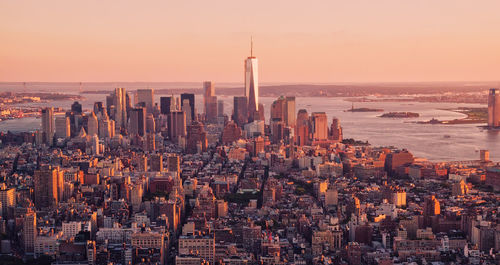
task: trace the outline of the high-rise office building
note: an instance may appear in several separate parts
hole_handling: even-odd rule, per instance
[[[153,114],[149,113],[146,116],[146,132],[149,133],[155,133],[156,129],[156,125],[155,120]]]
[[[306,109],[300,109],[298,112],[296,121],[295,134],[296,144],[300,146],[306,145],[308,143],[309,137],[309,116]]]
[[[2,216],[4,219],[9,217],[10,216],[9,212],[11,212],[11,208],[13,210],[16,205],[16,192],[15,188],[9,188],[5,183],[1,183],[3,184],[0,184],[0,194],[1,210]]]
[[[205,117],[206,121],[213,123],[216,122],[217,118],[217,98],[215,95],[215,89],[214,82],[210,81],[206,81],[203,83],[204,93],[204,109]]]
[[[98,135],[99,131],[98,124],[98,120],[96,115],[94,112],[90,112],[92,113],[88,116],[87,129],[87,135],[91,136]]]
[[[46,166],[42,166],[42,168],[38,170],[35,170],[34,175],[35,206],[38,208],[52,207],[56,207],[58,202],[58,184],[60,175],[58,169],[47,165]]]
[[[285,119],[285,111],[286,105],[285,107],[286,102],[284,97],[282,96],[280,97],[272,103],[271,108],[271,116],[270,118],[271,122],[274,121],[284,121]]]
[[[328,127],[327,116],[325,112],[313,112],[311,115],[310,120],[310,124],[311,130],[310,128],[311,137],[313,141],[320,141],[328,139]]]
[[[215,89],[214,82],[212,81],[206,81],[203,83],[204,93],[205,97],[215,96]]]
[[[156,134],[152,133],[146,133],[146,135],[144,143],[143,150],[146,151],[152,152],[156,150]]]
[[[293,96],[287,96],[285,99],[285,103],[284,120],[285,124],[290,127],[295,127],[296,123],[295,102],[295,97]]]
[[[54,118],[53,113],[53,107],[49,107],[47,108],[42,109],[42,131],[44,135],[44,143],[50,146],[54,145],[53,144],[53,140],[55,132]]]
[[[98,135],[97,134],[93,134],[90,139],[91,145],[91,150],[93,155],[99,155],[101,152],[101,147],[100,149],[101,144],[100,144]]]
[[[339,142],[341,142],[343,138],[342,128],[340,124],[340,120],[337,118],[333,118],[331,126],[329,132],[329,139]]]
[[[75,101],[71,106],[71,112],[75,113],[76,114],[82,114],[82,105],[77,101]]]
[[[284,132],[285,124],[283,121],[276,119],[277,120],[272,120],[270,125],[271,129],[271,141],[274,143],[278,143],[282,140],[284,139]]]
[[[488,101],[488,126],[491,127],[500,127],[500,93],[499,89],[492,88],[489,90]]]
[[[424,216],[430,216],[439,215],[440,213],[440,204],[436,197],[433,195],[430,196],[425,198],[424,203]]]
[[[245,95],[248,100],[248,116],[252,121],[255,114],[259,108],[259,95],[258,72],[258,59],[253,56],[253,41],[251,44],[251,53],[249,57],[245,61]]]
[[[27,212],[24,218],[23,227],[23,239],[24,251],[27,253],[33,253],[34,251],[34,247],[38,232],[37,229],[37,221],[36,212],[30,211],[28,212]]]
[[[215,95],[215,89],[214,82],[212,81],[206,81],[203,83],[204,95],[204,100],[205,112],[206,114],[206,110],[207,98],[216,96]]]
[[[171,97],[161,97],[160,100],[160,108],[161,114],[167,115],[171,112],[172,108],[172,105],[174,105],[173,98]]]
[[[106,96],[106,110],[108,114],[111,119],[114,119],[114,113],[111,108],[113,107],[113,110],[114,110],[114,93],[110,93],[112,94]]]
[[[248,105],[247,98],[245,97],[234,97],[233,117],[233,121],[235,121],[237,125],[241,127],[248,122]]]
[[[108,97],[107,100],[108,105],[111,101],[114,107],[114,114],[111,116],[113,117],[115,121],[115,125],[117,129],[122,128],[127,128],[127,105],[128,107],[127,100],[127,96],[126,92],[124,88],[116,88],[114,92],[111,96],[111,100],[108,101]],[[111,113],[111,106],[107,106],[109,110],[108,109],[108,113]]]
[[[205,112],[206,120],[211,123],[215,123],[217,121],[218,113],[217,97],[215,96],[210,96],[212,97],[207,97],[205,103]]]
[[[131,109],[130,113],[129,128],[129,134],[132,135],[137,135],[144,136],[146,132],[146,108],[144,107],[137,107],[139,108],[135,108]]]
[[[146,109],[148,113],[152,113],[153,112],[154,102],[154,90],[152,89],[138,89],[136,92],[136,102],[137,104],[143,102],[145,105]]]
[[[93,108],[94,113],[99,117],[101,117],[103,113],[104,109],[103,104],[102,102],[95,102]]]
[[[218,100],[217,103],[217,112],[218,116],[224,116],[224,101],[222,100]]]
[[[440,204],[436,197],[433,195],[430,196],[425,198],[424,201],[423,211],[424,219],[424,227],[432,227],[434,221],[433,218],[435,216],[440,215],[441,211],[440,210]]]
[[[207,134],[202,123],[198,121],[194,121],[191,125],[188,126],[187,131],[187,141],[186,152],[189,153],[197,153],[206,151],[207,147]]]
[[[222,134],[222,143],[226,145],[230,144],[237,140],[241,137],[241,128],[233,121],[229,121],[224,128]]]
[[[184,106],[187,104],[189,104],[189,106],[191,114],[190,120],[193,121],[194,121],[196,116],[195,107],[195,95],[191,93],[182,93],[181,96],[181,109],[184,110]],[[186,113],[187,115],[187,112]]]
[[[128,112],[133,108],[132,103],[132,101],[130,97],[129,93],[125,93],[125,110],[128,115]],[[125,122],[129,121],[127,120],[129,119],[125,119]]]
[[[114,136],[115,130],[114,126],[114,121],[109,119],[106,110],[104,110],[101,118],[99,121],[99,138],[103,138],[101,139],[107,138],[111,138]]]
[[[188,99],[184,99],[182,103],[182,105],[181,109],[186,115],[186,124],[189,125],[193,122],[192,115],[191,116],[192,110]]]
[[[65,139],[70,137],[71,130],[70,125],[70,121],[69,117],[65,116],[57,116],[55,119],[55,134],[57,138],[61,138]]]
[[[171,140],[175,140],[179,137],[185,137],[186,135],[186,116],[185,112],[181,111],[172,111],[168,116],[168,127],[169,137]]]

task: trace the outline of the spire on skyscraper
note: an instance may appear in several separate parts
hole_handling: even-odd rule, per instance
[[[251,56],[249,57],[253,57],[253,36],[251,36]]]

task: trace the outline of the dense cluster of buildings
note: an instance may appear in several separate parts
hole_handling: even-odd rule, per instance
[[[234,98],[232,117],[224,116],[223,103],[216,97],[214,82],[204,82],[203,111],[197,112],[194,94],[164,97],[155,103],[154,89],[139,89],[132,95],[123,88],[116,88],[103,102],[95,102],[93,109],[86,111],[76,101],[64,115],[55,116],[52,108],[43,109],[41,129],[24,137],[22,142],[4,142],[0,154],[0,216],[0,253],[28,262],[50,259],[55,264],[167,264],[190,265],[213,264],[427,264],[431,262],[461,264],[499,264],[500,226],[498,221],[500,178],[500,167],[489,160],[488,150],[481,151],[479,160],[471,161],[434,163],[413,156],[408,150],[357,145],[344,140],[339,119],[330,120],[324,112],[308,113],[306,109],[295,110],[295,97],[278,97],[270,107],[270,119],[265,121],[263,107],[258,100],[257,59],[252,55],[245,62],[245,94]]]

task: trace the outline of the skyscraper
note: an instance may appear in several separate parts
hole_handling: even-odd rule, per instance
[[[233,121],[235,121],[237,125],[241,127],[248,122],[248,108],[247,97],[234,97],[233,117]]]
[[[215,96],[215,89],[214,82],[212,81],[206,81],[203,83],[204,95],[204,101],[205,105],[207,103],[206,100],[208,97],[212,97]]]
[[[106,110],[108,115],[110,119],[115,120],[114,114],[115,115],[114,97],[114,93],[110,93],[112,94],[106,96]]]
[[[173,140],[177,139],[179,137],[185,137],[186,135],[186,116],[185,112],[181,111],[172,111],[168,116],[168,134],[170,139]]]
[[[302,109],[298,111],[296,122],[295,133],[296,145],[301,146],[306,145],[309,139],[309,116],[306,109]]]
[[[440,215],[441,211],[440,210],[440,204],[436,197],[433,195],[430,196],[425,198],[424,201],[423,209],[424,223],[424,227],[432,227],[432,226],[434,222],[434,216]]]
[[[217,112],[218,116],[224,116],[224,101],[222,100],[218,100],[217,103]]]
[[[285,124],[283,121],[276,119],[275,120],[271,120],[270,126],[271,128],[271,140],[273,143],[277,143],[284,139],[284,130]]]
[[[250,56],[245,61],[245,95],[248,100],[248,115],[253,121],[254,113],[258,112],[259,104],[259,96],[258,73],[258,59],[253,56],[253,42],[251,42],[251,52]]]
[[[146,151],[152,152],[156,150],[156,135],[153,133],[146,133],[146,137],[145,138],[143,150]]]
[[[57,138],[61,138],[65,139],[70,137],[70,121],[69,117],[65,116],[57,116],[55,120],[55,133]]]
[[[101,102],[95,102],[93,108],[94,113],[98,116],[102,116],[104,110],[103,103]]]
[[[202,123],[198,121],[194,121],[191,125],[188,126],[187,131],[187,141],[186,152],[189,153],[195,153],[202,152],[206,151],[207,147],[207,134],[205,131],[203,123]]]
[[[196,116],[195,107],[195,95],[191,93],[182,93],[181,96],[181,108],[182,110],[186,103],[185,99],[186,100],[188,100],[189,105],[191,112],[191,121],[194,121]]]
[[[280,97],[272,103],[271,108],[271,122],[274,121],[284,121],[285,119],[285,108],[286,108],[285,104],[286,102],[284,97],[282,96]]]
[[[105,110],[102,112],[102,116],[100,120],[99,121],[99,137],[104,139],[105,138],[110,138],[114,136],[115,130],[114,125],[114,121],[109,119],[109,118],[106,111]]]
[[[329,132],[329,139],[336,141],[341,142],[343,138],[342,129],[342,128],[340,125],[340,120],[337,118],[333,118],[331,126]]]
[[[0,184],[0,199],[1,205],[0,207],[3,218],[9,219],[8,218],[10,210],[15,208],[16,204],[16,189],[14,188],[9,188],[5,183],[1,183],[3,184]]]
[[[291,127],[295,127],[296,123],[295,105],[295,97],[293,96],[287,96],[285,99],[285,105],[284,118],[285,118],[284,122],[285,122],[287,126]]]
[[[37,237],[37,231],[36,212],[30,211],[28,212],[27,212],[24,218],[23,227],[23,237],[24,251],[27,253],[33,253],[34,249],[35,241]]]
[[[113,95],[112,96],[112,100],[114,108],[114,114],[113,116],[115,120],[115,125],[117,129],[120,128],[126,128],[127,122],[127,97],[126,92],[124,88],[116,88]],[[108,108],[110,108],[109,105]]]
[[[212,81],[206,81],[203,83],[204,91],[204,110],[206,121],[211,122],[216,122],[217,118],[217,98],[215,95],[215,89],[214,82]]]
[[[77,101],[75,101],[71,106],[71,111],[76,114],[81,114],[82,112],[82,105]]]
[[[155,120],[153,114],[149,113],[146,116],[146,132],[149,133],[155,133],[156,131],[156,125]]]
[[[91,112],[91,113],[88,118],[87,129],[87,134],[90,136],[98,135],[99,131],[98,126],[98,121],[97,117],[94,112]]]
[[[312,136],[312,140],[315,141],[320,141],[328,139],[328,127],[327,116],[325,112],[313,112],[310,117],[311,121],[310,124],[311,128],[310,132]]]
[[[171,107],[173,104],[172,99],[173,101],[172,97],[161,97],[160,100],[160,106],[161,114],[168,115],[171,111]]]
[[[136,98],[136,103],[141,103],[141,102],[145,103],[145,106],[148,113],[152,113],[153,112],[154,102],[154,90],[152,89],[138,89],[136,93],[137,99]]]
[[[205,100],[205,112],[206,120],[211,123],[215,123],[217,120],[218,112],[217,97],[215,96],[210,96],[212,97],[207,97]]]
[[[38,170],[35,170],[34,174],[35,206],[38,208],[53,207],[57,207],[58,197],[58,181],[59,174],[57,169],[47,165]]]
[[[232,143],[237,140],[241,137],[241,128],[237,126],[237,124],[233,121],[229,121],[224,128],[222,134],[222,143],[227,145]]]
[[[192,110],[190,106],[189,100],[188,99],[184,99],[182,102],[181,112],[182,110],[186,115],[186,125],[190,125],[194,120],[192,118]]]
[[[146,108],[142,107],[137,107],[139,108],[135,108],[131,109],[130,113],[129,128],[129,134],[132,135],[137,135],[144,136],[146,131]]]
[[[488,101],[488,126],[491,127],[500,127],[500,92],[498,89],[492,88],[489,90]]]
[[[54,145],[53,144],[53,138],[55,133],[55,129],[53,113],[53,107],[49,107],[47,108],[42,109],[42,131],[44,135],[44,143],[50,146]]]

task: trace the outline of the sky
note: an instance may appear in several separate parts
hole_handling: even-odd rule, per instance
[[[219,82],[244,82],[244,59],[250,54],[250,36],[254,38],[254,54],[259,60],[259,77],[261,82],[284,82],[297,83],[461,81],[500,81],[500,1],[496,0],[364,0],[311,0],[253,0],[249,1],[231,0],[183,0],[179,1],[163,0],[132,1],[120,0],[87,0],[83,1],[53,0],[0,0],[0,81],[34,82],[39,81],[111,82],[115,81],[176,82],[200,82],[204,80]]]

